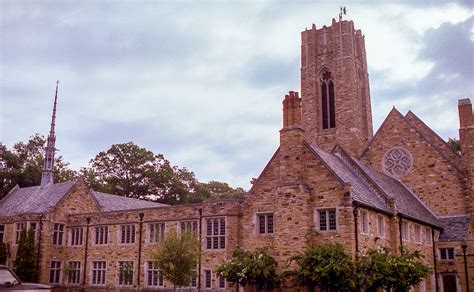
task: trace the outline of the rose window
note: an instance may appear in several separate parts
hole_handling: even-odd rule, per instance
[[[395,177],[399,177],[404,175],[408,173],[411,169],[412,165],[412,157],[410,153],[406,149],[397,147],[386,152],[382,160],[382,167],[384,172]]]

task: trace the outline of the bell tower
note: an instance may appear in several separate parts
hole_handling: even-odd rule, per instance
[[[318,30],[313,23],[313,27],[302,32],[301,59],[301,83],[303,119],[302,123],[305,130],[305,139],[326,150],[330,150],[337,144],[341,145],[350,155],[357,156],[372,137],[373,133],[369,85],[364,36],[360,30],[356,30],[352,21],[343,20],[341,16],[337,22],[334,18],[330,27],[324,26]]]

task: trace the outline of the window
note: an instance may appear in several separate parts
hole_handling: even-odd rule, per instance
[[[69,284],[80,284],[80,278],[81,262],[77,261],[70,261],[69,263],[68,261],[68,266],[67,270],[68,272],[67,276],[67,280]]]
[[[336,128],[335,111],[335,103],[334,84],[331,72],[327,69],[324,69],[321,74],[321,80],[320,78],[321,88],[321,103],[322,125],[322,129]]]
[[[427,245],[431,245],[432,243],[432,236],[431,232],[432,232],[430,227],[426,227],[425,230],[425,242]]]
[[[273,232],[273,222],[274,224],[273,218],[273,214],[271,213],[267,214],[259,214],[257,215],[258,219],[258,225],[259,229],[258,230],[259,234],[272,234]]]
[[[49,283],[54,284],[59,284],[60,282],[61,267],[62,263],[61,261],[51,261]]]
[[[410,235],[409,225],[407,221],[402,221],[401,226],[401,232],[402,240],[409,241]]]
[[[383,215],[377,215],[377,235],[380,237],[384,237],[385,233],[384,219]]]
[[[360,232],[363,234],[369,234],[369,213],[366,211],[361,210],[360,213]]]
[[[454,248],[440,248],[439,250],[440,260],[454,260],[455,253],[454,252]]]
[[[63,238],[64,228],[64,224],[56,223],[54,224],[53,237],[53,245],[63,245]]]
[[[3,242],[4,239],[5,225],[0,225],[0,242]]]
[[[328,209],[326,210],[317,210],[318,216],[317,218],[319,222],[318,226],[320,231],[332,231],[337,230],[336,213],[336,209]]]
[[[120,243],[123,244],[131,244],[135,243],[135,225],[121,225],[120,228]]]
[[[23,223],[16,223],[15,234],[15,244],[18,244],[20,240],[21,232],[22,230],[26,230],[27,226],[27,223],[25,222]]]
[[[99,227],[95,227],[95,238],[94,243],[97,245],[104,245],[108,243],[108,226],[97,226]]]
[[[149,243],[156,243],[160,241],[164,236],[165,232],[165,224],[163,223],[150,223],[149,226]]]
[[[156,263],[151,261],[147,261],[145,265],[146,269],[145,273],[147,278],[146,281],[147,286],[152,287],[163,287],[164,285],[164,281],[163,277],[159,272],[158,267]]]
[[[119,285],[122,286],[129,286],[133,285],[133,275],[134,277],[133,261],[120,261],[118,262],[119,276]]]
[[[197,221],[182,221],[180,225],[180,232],[182,233],[186,231],[197,233],[198,229],[198,225]]]
[[[420,243],[421,243],[421,229],[420,225],[416,224],[414,226],[414,234],[415,242]]]
[[[225,236],[226,232],[225,219],[223,218],[215,218],[211,219],[207,219],[206,224],[206,249],[225,249]]]
[[[212,277],[211,270],[204,270],[205,276],[205,288],[211,288],[212,281]]]
[[[95,285],[105,285],[106,261],[92,261],[92,284]]]
[[[221,288],[225,288],[226,286],[225,278],[221,276],[218,276],[218,287]]]
[[[83,228],[71,228],[70,233],[71,234],[70,239],[70,245],[73,246],[82,245],[83,243]]]
[[[193,277],[191,280],[190,287],[197,287],[197,277]]]

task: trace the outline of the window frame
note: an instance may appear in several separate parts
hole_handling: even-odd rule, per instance
[[[440,261],[455,261],[456,255],[456,251],[454,247],[442,247],[438,248],[438,257]],[[446,258],[443,259],[443,254],[442,250],[444,250],[445,256]],[[452,257],[448,256],[450,255],[449,250],[452,250]]]
[[[207,269],[205,269],[204,272],[204,289],[212,289],[212,271]]]
[[[100,246],[104,246],[108,245],[109,241],[109,226],[107,225],[100,225],[94,227],[93,245]],[[98,238],[98,230],[103,230],[99,233],[103,236],[99,236]],[[105,232],[102,231],[105,229]],[[99,240],[102,238],[102,241]]]
[[[166,233],[166,226],[165,222],[151,222],[147,224],[147,238],[146,243],[151,244],[156,244],[160,242],[164,237]],[[151,227],[154,226],[153,228]]]
[[[199,224],[198,220],[181,220],[183,221],[179,221],[179,223],[177,226],[179,233],[180,234],[185,233],[183,232],[190,231],[191,233],[198,234],[199,232]],[[184,229],[183,227],[184,225]]]
[[[135,283],[135,262],[132,260],[118,260],[117,263],[116,267],[117,267],[116,279],[117,287],[133,287]],[[121,265],[123,263],[131,263],[132,265],[132,278],[130,283],[128,285],[128,282],[123,284],[121,282],[122,278],[122,275],[120,271]],[[126,280],[125,278],[124,281]]]
[[[63,246],[64,244],[64,234],[66,227],[67,226],[63,223],[53,223],[53,231],[51,239],[52,241],[52,245],[59,246]],[[63,228],[56,229],[56,226],[61,227]]]
[[[27,233],[32,226],[33,226],[35,240],[36,242],[37,236],[37,221],[19,221],[21,222],[16,222],[14,223],[13,245],[18,245],[21,233],[22,228],[18,229],[18,226],[24,225],[26,229],[26,231]]]
[[[380,214],[377,214],[377,236],[381,238],[385,238],[385,219],[384,215]]]
[[[404,220],[403,219],[401,225],[402,241],[406,241],[409,242],[410,240],[410,225],[408,221]]]
[[[317,231],[322,232],[337,232],[339,229],[339,225],[338,218],[339,213],[338,208],[334,207],[329,207],[327,208],[319,208],[315,210],[315,219],[316,223],[315,226]],[[328,212],[331,212],[334,211],[335,220],[335,229],[331,229],[331,224],[330,213]],[[321,220],[321,213],[325,211],[325,223],[326,229],[322,229]]]
[[[368,210],[363,209],[359,209],[360,227],[359,225],[360,231],[360,233],[364,235],[369,235],[370,233],[370,215]]]
[[[414,242],[417,243],[421,244],[422,242],[422,229],[420,225],[420,224],[415,223],[413,224],[414,232]]]
[[[107,266],[107,261],[101,260],[92,260],[90,263],[90,285],[93,286],[101,287],[106,286]],[[100,272],[100,276],[101,277],[96,277],[96,281],[99,278],[101,279],[103,283],[94,283],[94,271]],[[95,269],[94,267],[94,263],[104,263],[104,268]]]
[[[82,227],[72,227],[70,228],[69,229],[69,246],[75,247],[76,246],[82,246],[84,243],[84,228]]]
[[[136,225],[132,223],[133,224],[120,224],[118,230],[118,244],[121,245],[132,245],[136,243]],[[128,242],[127,237],[129,231],[130,233],[130,239]],[[125,233],[125,238],[123,237],[124,233],[123,229],[126,228]]]
[[[6,228],[5,227],[6,225],[4,224],[0,224],[0,242],[4,242],[5,240],[5,232]]]
[[[74,263],[73,265],[76,267],[73,267],[72,272],[68,274],[66,278],[67,284],[72,285],[80,285],[81,283],[81,265],[82,267],[81,261],[68,261],[67,263],[68,267],[71,267],[71,264]],[[72,278],[76,280],[76,282],[71,281]],[[72,277],[73,274],[75,274],[75,277]]]
[[[337,124],[336,117],[336,104],[335,83],[332,72],[329,68],[325,67],[320,71],[318,82],[319,86],[320,98],[320,109],[319,111],[321,116],[320,121],[321,129],[324,131],[328,130],[335,129]]]
[[[58,260],[54,261],[50,261],[49,277],[48,282],[50,284],[60,284],[61,282],[62,274],[63,262],[61,261],[56,261]],[[53,263],[55,263],[55,267],[53,269]],[[56,266],[57,263],[59,263],[59,267]]]
[[[260,213],[256,213],[255,218],[256,216],[256,231],[258,235],[263,235],[261,236],[269,235],[273,235],[275,232],[275,217],[273,212],[262,212]],[[263,217],[264,223],[263,221],[264,227],[264,231],[262,232],[261,226],[261,222],[260,218]],[[271,216],[271,226],[269,223],[269,219]]]
[[[155,262],[150,260],[146,260],[145,263],[144,271],[145,277],[145,287],[154,288],[160,288],[164,287],[164,279],[159,270],[158,267],[155,267]],[[150,273],[154,275],[152,276],[151,280],[152,284],[150,286]],[[153,285],[154,280],[156,280],[157,285]],[[156,271],[156,277],[154,274]],[[150,265],[151,263],[151,269],[150,267],[149,263]]]
[[[226,248],[227,230],[226,217],[215,217],[211,218],[205,218],[205,250],[225,250]],[[215,234],[216,228],[216,222],[217,224],[217,234]]]

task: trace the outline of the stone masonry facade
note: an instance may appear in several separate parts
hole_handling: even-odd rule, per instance
[[[433,273],[412,291],[420,291],[474,291],[474,142],[474,115],[471,101],[467,99],[458,100],[461,153],[455,151],[410,110],[405,116],[394,107],[378,130],[373,135],[371,105],[364,36],[352,21],[334,20],[331,25],[317,29],[315,25],[302,32],[301,59],[301,93],[290,91],[283,99],[283,126],[280,132],[280,145],[243,199],[212,201],[196,204],[171,206],[96,192],[88,188],[81,178],[75,181],[27,188],[14,188],[0,203],[0,239],[7,244],[10,254],[8,265],[15,259],[19,229],[35,228],[40,282],[54,286],[71,288],[165,290],[173,286],[161,278],[152,261],[154,249],[166,233],[173,231],[192,230],[199,236],[202,252],[196,270],[198,275],[185,291],[233,291],[237,289],[215,274],[216,266],[228,259],[237,248],[251,250],[267,246],[282,268],[290,257],[310,244],[340,243],[354,259],[370,249],[384,247],[397,251],[401,247],[422,252],[426,265],[433,268]],[[120,276],[125,266],[134,273],[131,279]],[[287,287],[287,291],[294,291],[297,287]]]

